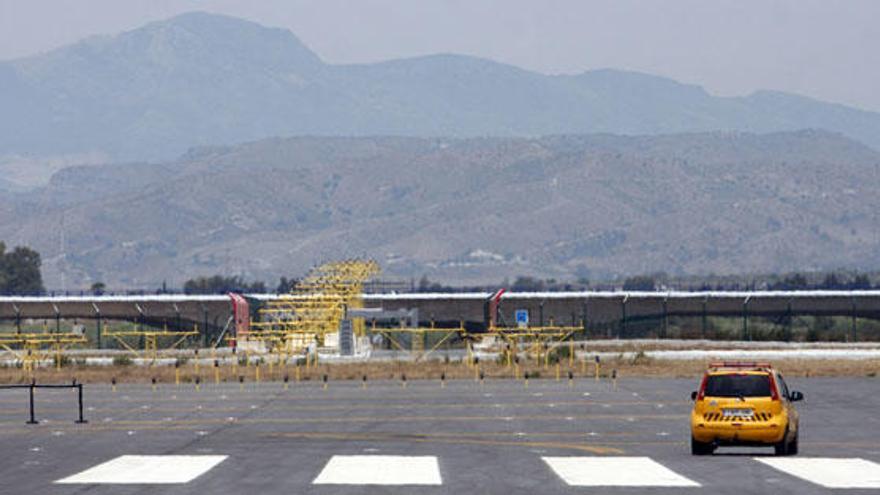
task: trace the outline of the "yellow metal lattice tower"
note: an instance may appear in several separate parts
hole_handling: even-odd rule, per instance
[[[336,333],[347,308],[359,308],[363,306],[362,296],[364,283],[379,273],[379,265],[373,260],[351,259],[326,263],[315,268],[287,294],[269,302],[258,311],[260,321],[252,322],[250,335],[256,340],[266,343],[269,351],[290,354],[298,353],[312,344],[323,346],[326,334]],[[355,330],[362,334],[363,324],[362,320],[355,323]]]
[[[13,354],[22,364],[22,370],[29,373],[34,371],[39,362],[45,359],[54,359],[56,368],[60,368],[64,350],[70,346],[88,343],[84,335],[73,333],[28,333],[20,334],[4,333],[0,334],[0,348]]]

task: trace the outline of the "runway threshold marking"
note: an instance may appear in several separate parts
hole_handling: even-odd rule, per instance
[[[225,455],[124,455],[54,482],[60,484],[174,484],[187,483],[205,473],[227,458]]]
[[[782,472],[797,477],[826,488],[842,488],[875,489],[880,488],[880,464],[860,458],[768,458],[756,457],[754,459]]]
[[[334,455],[327,463],[312,484],[373,485],[442,485],[437,456],[398,456],[376,455]]]
[[[567,484],[571,486],[618,487],[700,487],[699,483],[680,475],[651,459],[647,457],[542,457],[545,463]]]

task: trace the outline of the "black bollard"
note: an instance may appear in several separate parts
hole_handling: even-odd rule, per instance
[[[79,417],[76,423],[81,424],[87,423],[87,420],[84,419],[83,408],[83,388],[82,384],[76,384],[78,395],[78,403]]]
[[[35,420],[34,401],[35,379],[31,384],[29,388],[29,404],[30,410],[29,414],[30,418],[27,424],[37,424],[39,423]]]

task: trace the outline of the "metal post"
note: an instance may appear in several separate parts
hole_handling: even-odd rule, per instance
[[[27,424],[39,424],[35,419],[34,400],[34,395],[35,383],[36,382],[32,381],[29,388],[29,412],[30,418]]]
[[[583,315],[582,322],[583,326],[584,338],[585,339],[589,338],[588,329],[588,299],[585,298],[582,304],[582,311]]]
[[[751,296],[747,296],[743,303],[743,319],[742,324],[743,322],[742,333],[742,340],[751,340],[751,336],[749,332],[748,323],[748,304]]]
[[[622,312],[622,316],[621,325],[618,332],[617,339],[621,338],[621,335],[626,335],[627,329],[627,313],[626,306],[628,299],[629,295],[627,293],[622,300],[622,304],[621,308]]]
[[[144,323],[145,317],[143,309],[141,308],[139,304],[135,303],[135,307],[138,312],[137,322],[138,330],[143,330]],[[141,335],[138,339],[138,344],[139,348],[146,349],[146,344],[144,335]]]
[[[206,346],[207,341],[208,327],[209,322],[207,309],[205,309],[204,312],[204,326],[202,331],[201,340],[202,346]]]
[[[95,312],[96,320],[96,345],[97,349],[102,349],[102,329],[101,312],[99,307],[93,302],[92,306]]]
[[[852,341],[857,342],[858,337],[857,333],[856,302],[854,296],[851,301],[852,302],[851,327]]]
[[[83,424],[88,422],[84,419],[83,412],[83,393],[82,384],[77,384],[78,394],[78,398],[79,418],[75,423]]]
[[[702,316],[701,337],[705,340],[707,333],[707,308],[708,296],[704,296],[702,303]]]
[[[663,320],[662,333],[661,338],[666,338],[668,334],[668,292],[663,301]]]
[[[792,301],[793,300],[789,299],[787,305],[786,325],[785,336],[785,341],[788,342],[792,339]]]
[[[544,326],[544,300],[542,300],[539,304],[539,326],[542,327]]]

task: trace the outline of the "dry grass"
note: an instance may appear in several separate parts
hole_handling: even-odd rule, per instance
[[[283,380],[285,374],[290,381],[295,381],[298,373],[300,380],[320,381],[326,373],[329,380],[361,380],[365,375],[369,381],[390,379],[399,380],[404,376],[409,380],[439,380],[443,374],[448,379],[476,379],[481,372],[486,378],[514,378],[516,373],[521,377],[525,371],[533,378],[556,378],[557,365],[543,366],[533,360],[516,369],[494,363],[482,363],[477,367],[470,367],[463,363],[453,362],[429,361],[420,363],[404,362],[372,362],[333,364],[321,364],[316,367],[275,366],[261,365],[259,371],[261,380]],[[114,379],[119,383],[150,383],[153,378],[159,383],[175,383],[175,368],[171,366],[144,367],[140,366],[85,366],[74,365],[61,368],[41,368],[31,375],[16,368],[0,368],[0,383],[26,383],[33,378],[42,383],[61,383],[75,379],[82,383],[109,383]],[[692,378],[699,376],[705,368],[707,362],[700,360],[659,360],[638,356],[634,358],[616,358],[603,361],[600,370],[600,376],[607,377],[615,370],[620,378],[635,377],[659,377]],[[789,360],[775,360],[774,365],[788,376],[837,376],[876,377],[880,372],[880,360]],[[214,383],[215,368],[202,365],[197,370],[194,364],[189,363],[178,368],[181,382],[193,382],[197,378],[203,383]],[[255,380],[258,368],[228,365],[217,368],[221,382],[237,382],[241,376],[248,382]],[[594,377],[595,370],[593,362],[577,363],[570,367],[564,359],[558,368],[561,379],[567,379],[569,371],[575,378]]]

